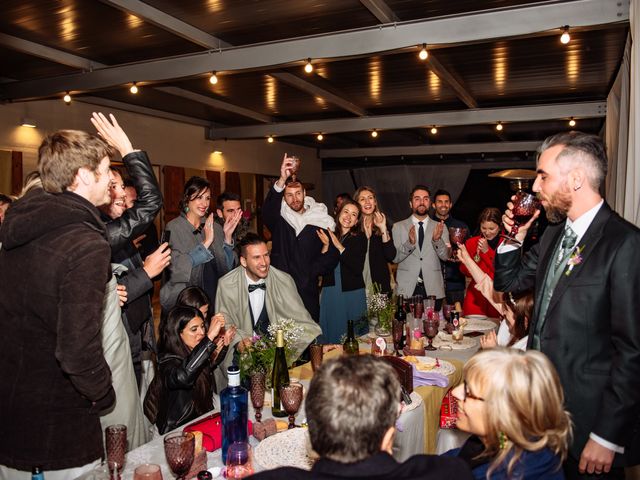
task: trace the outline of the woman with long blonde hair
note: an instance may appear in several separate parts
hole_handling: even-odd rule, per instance
[[[468,462],[476,479],[500,480],[505,479],[530,480],[534,479],[559,480],[565,478],[562,469],[562,463],[566,457],[571,429],[570,416],[564,409],[564,396],[556,370],[545,355],[536,351],[523,352],[515,349],[497,348],[480,352],[470,359],[464,367],[464,381],[452,391],[458,402],[457,428],[473,434],[462,447],[446,454],[459,456]]]

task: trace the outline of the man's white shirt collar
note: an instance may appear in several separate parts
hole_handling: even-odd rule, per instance
[[[568,217],[566,221],[566,226],[570,227],[577,236],[576,244],[581,240],[584,235],[600,209],[604,202],[603,198],[599,203],[576,219],[575,221],[571,221]]]

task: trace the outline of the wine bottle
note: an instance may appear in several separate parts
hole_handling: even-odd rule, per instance
[[[353,320],[348,320],[347,325],[347,337],[343,345],[343,350],[346,355],[359,355],[359,345],[354,333],[354,324]]]
[[[248,391],[240,385],[240,371],[238,366],[232,366],[227,368],[228,376],[228,386],[220,394],[220,401],[222,429],[222,458],[223,464],[226,464],[227,451],[230,444],[234,442],[248,442]]]
[[[287,415],[281,403],[280,396],[280,387],[289,383],[289,374],[285,355],[283,331],[278,328],[276,335],[276,346],[274,362],[272,370],[272,415],[275,417],[285,417]]]
[[[399,349],[403,349],[406,344],[406,331],[405,324],[406,326],[407,315],[404,309],[404,296],[399,294],[396,307],[395,318],[402,326],[402,337],[399,345]]]
[[[43,470],[39,467],[33,467],[32,470],[32,480],[44,480],[45,477],[44,476]]]

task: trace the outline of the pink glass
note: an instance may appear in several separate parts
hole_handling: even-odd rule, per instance
[[[133,480],[163,480],[160,466],[156,464],[144,464],[137,467],[134,472]]]
[[[322,364],[323,358],[323,345],[319,344],[311,344],[309,348],[310,348],[310,359],[312,368],[314,372],[318,370]]]
[[[111,479],[120,479],[120,473],[123,467],[125,459],[125,455],[127,450],[127,427],[124,425],[112,425],[105,428],[105,440],[107,455],[107,463]]]
[[[280,392],[282,405],[289,416],[289,429],[295,428],[295,415],[298,411],[302,402],[303,396],[303,386],[299,383],[294,382],[281,387]]]
[[[195,438],[193,434],[189,432],[177,432],[179,433],[168,434],[164,439],[164,447],[167,463],[173,473],[177,476],[178,480],[183,479],[189,471],[194,460],[195,446]]]
[[[233,442],[228,448],[226,470],[225,474],[226,478],[237,479],[245,478],[253,475],[254,471],[252,463],[252,449],[248,442]]]
[[[261,411],[264,405],[266,386],[266,373],[263,371],[258,371],[250,374],[250,396],[255,412],[255,416],[256,422],[260,423],[262,415]]]
[[[509,235],[503,235],[503,237],[507,238],[519,244],[522,243],[515,239],[519,229],[519,227],[527,223],[534,214],[536,210],[540,208],[540,202],[535,195],[521,191],[517,192],[513,201],[513,206],[512,210],[514,223],[512,227]]]

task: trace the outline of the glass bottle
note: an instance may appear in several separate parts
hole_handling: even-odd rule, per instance
[[[354,320],[348,320],[347,325],[347,337],[343,345],[343,350],[346,355],[359,355],[359,345],[354,333]]]
[[[33,467],[32,470],[32,480],[44,480],[44,474],[43,470],[39,467]]]
[[[405,324],[406,326],[407,315],[404,309],[404,295],[398,295],[395,316],[395,320],[402,325],[402,337],[399,345],[399,349],[403,349],[406,344],[406,331]]]
[[[289,375],[284,346],[284,337],[282,329],[278,329],[276,333],[276,347],[271,381],[272,389],[272,415],[275,417],[285,417],[287,415],[281,403],[280,396],[280,387],[289,383]]]
[[[222,429],[222,458],[223,464],[226,464],[227,451],[230,444],[234,442],[248,442],[248,432],[247,428],[248,420],[248,391],[240,385],[240,371],[238,366],[232,366],[227,369],[228,375],[228,386],[220,394],[221,415]]]

